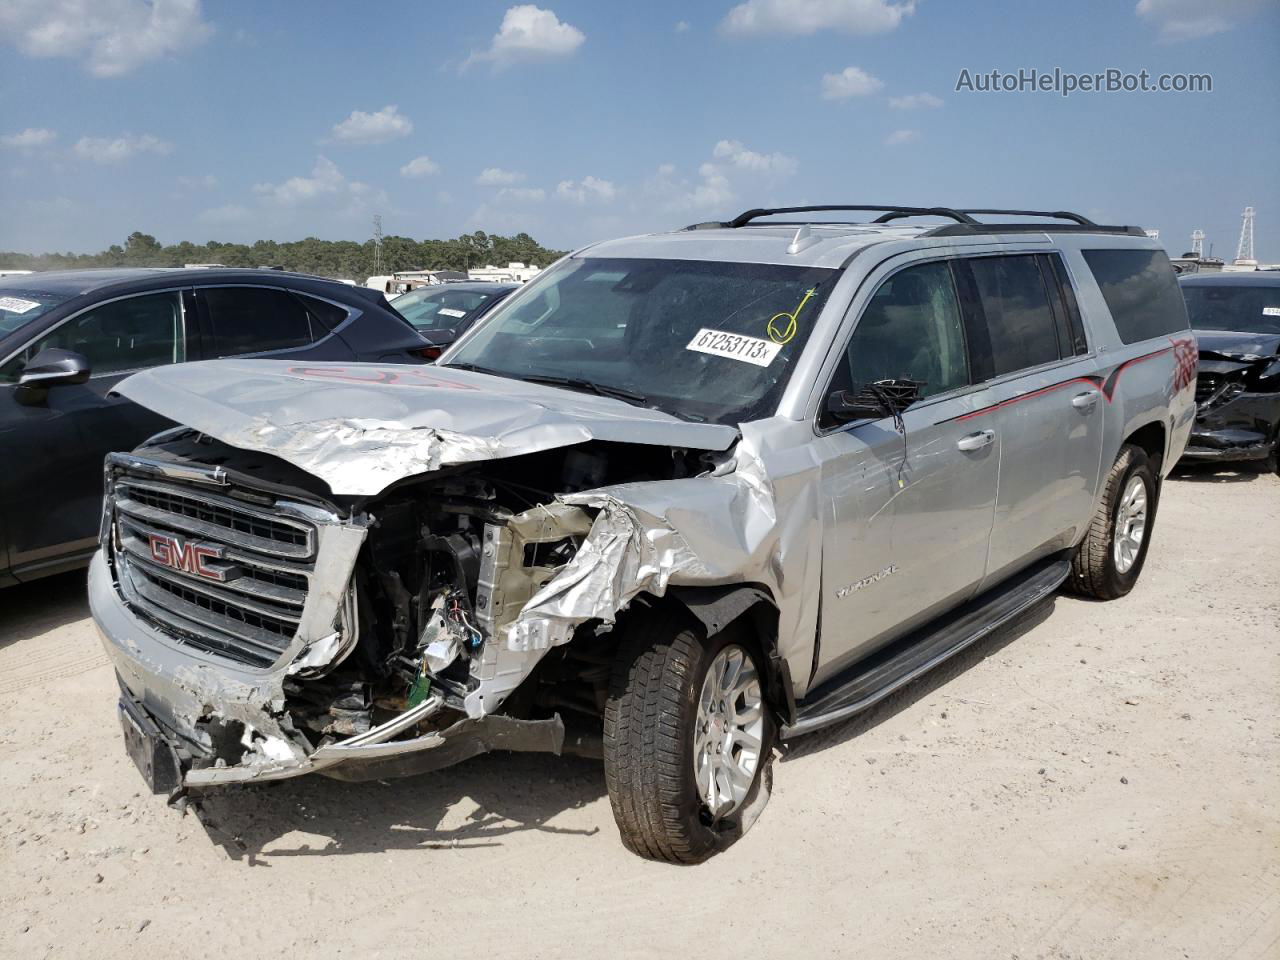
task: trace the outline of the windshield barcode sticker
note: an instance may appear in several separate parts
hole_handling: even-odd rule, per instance
[[[456,318],[462,318],[466,316],[466,311],[445,307],[440,309],[436,312],[440,315]]]
[[[1280,307],[1269,306],[1263,308],[1262,312],[1264,316],[1280,317]]]
[[[783,345],[758,338],[719,331],[707,328],[701,328],[688,344],[686,349],[745,362],[764,367],[769,365],[780,351]]]
[[[22,314],[40,306],[39,302],[13,297],[0,297],[0,309],[11,313]]]

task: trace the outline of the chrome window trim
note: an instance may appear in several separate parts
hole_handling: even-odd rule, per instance
[[[179,293],[178,297],[182,326],[184,363],[189,342],[187,331],[185,298],[181,296],[182,292],[192,289],[189,285],[136,292],[96,301],[80,309],[57,322],[20,346],[0,361],[0,368],[2,368],[38,341],[58,331],[65,325],[91,311],[112,303],[144,296],[167,293]],[[138,367],[101,374],[91,374],[90,380],[101,377],[122,375],[152,368],[150,367]],[[0,386],[7,385],[0,382]]]

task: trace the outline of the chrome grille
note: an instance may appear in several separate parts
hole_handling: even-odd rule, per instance
[[[193,647],[253,667],[266,667],[276,662],[289,647],[298,630],[315,561],[316,530],[308,521],[281,515],[269,498],[254,494],[254,504],[232,498],[227,487],[216,493],[200,485],[123,474],[116,475],[112,487],[112,546],[119,582],[128,602],[172,636]]]

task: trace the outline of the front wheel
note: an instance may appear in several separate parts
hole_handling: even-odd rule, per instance
[[[1150,458],[1143,449],[1125,444],[1105,479],[1103,493],[1091,525],[1073,557],[1071,575],[1068,582],[1073,592],[1100,600],[1116,599],[1130,592],[1138,579],[1145,562],[1155,517],[1158,491],[1156,476]]]
[[[741,836],[768,797],[774,732],[757,655],[745,638],[726,632],[708,639],[675,608],[658,608],[632,617],[622,632],[605,712],[604,737],[605,770],[611,805],[625,847],[646,858],[682,864],[698,863]]]

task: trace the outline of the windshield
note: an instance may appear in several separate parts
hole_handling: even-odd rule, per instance
[[[1265,286],[1184,284],[1182,288],[1192,329],[1268,334],[1280,334],[1280,286]]]
[[[16,331],[50,309],[68,299],[68,296],[21,289],[14,287],[0,286],[0,337]]]
[[[411,291],[393,300],[391,305],[420,331],[447,330],[457,329],[470,319],[497,295],[493,292],[483,291],[450,289],[446,286],[443,290],[439,287],[426,287]]]
[[[586,258],[569,260],[536,280],[534,288],[496,309],[446,361],[446,365],[470,365],[516,379],[571,378],[581,386],[626,392],[634,402],[692,420],[739,423],[771,414],[835,280],[838,271],[812,267],[674,260]]]

